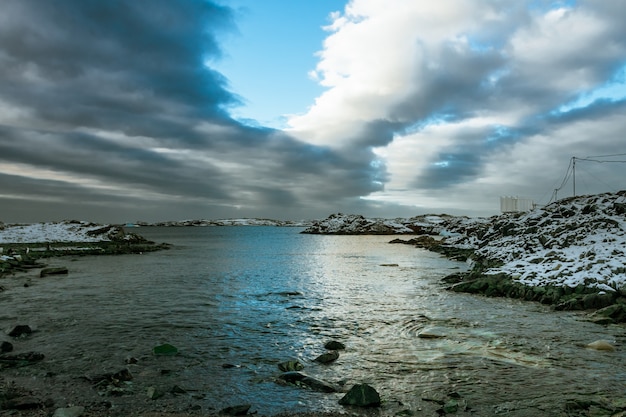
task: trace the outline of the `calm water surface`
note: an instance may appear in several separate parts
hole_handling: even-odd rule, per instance
[[[138,364],[128,366],[135,377],[132,384],[138,392],[151,385],[167,390],[175,384],[189,390],[190,395],[162,399],[163,403],[185,401],[208,410],[249,402],[261,415],[288,411],[343,410],[336,402],[343,394],[325,394],[276,383],[279,362],[296,358],[304,364],[307,374],[346,387],[365,381],[378,389],[383,399],[383,413],[392,414],[400,410],[428,411],[437,405],[423,398],[439,398],[455,391],[479,415],[557,415],[568,398],[584,395],[618,398],[626,391],[625,326],[598,326],[583,321],[581,314],[551,311],[540,304],[446,292],[439,279],[467,266],[410,246],[389,244],[390,236],[333,236],[301,235],[298,228],[247,227],[143,228],[132,230],[152,240],[174,244],[172,250],[139,255],[52,260],[70,268],[69,276],[33,280],[32,286],[1,293],[0,319],[5,326],[26,322],[38,330],[20,347],[45,353],[44,369],[50,373],[75,377],[121,370],[127,357],[138,358]],[[325,366],[312,361],[332,338],[348,346],[337,361]],[[176,345],[181,353],[174,357],[153,357],[150,350],[161,342]],[[583,346],[600,338],[616,343],[617,352],[597,352]],[[443,337],[419,338],[422,332]]]

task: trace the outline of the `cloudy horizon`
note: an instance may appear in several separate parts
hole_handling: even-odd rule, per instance
[[[83,0],[4,0],[0,8],[0,221],[7,223],[76,219],[105,222],[256,217],[291,220],[321,218],[339,212],[381,217],[406,217],[428,213],[490,215],[499,213],[499,196],[515,195],[546,204],[562,184],[572,158],[576,156],[576,193],[589,194],[626,189],[626,147],[624,137],[626,128],[626,6],[616,1],[556,1],[443,0],[436,2],[359,0],[318,3],[310,21],[290,21],[319,34],[319,42],[281,35],[280,40],[314,61],[310,69],[291,68],[297,57],[281,50],[275,38],[265,46],[273,55],[254,44],[255,53],[267,58],[250,64],[231,46],[233,37],[243,46],[256,35],[245,30],[247,20],[256,18],[254,2],[195,0],[182,1],[152,0],[148,9],[143,2]],[[262,21],[277,30],[297,13],[287,8],[271,22]],[[559,198],[573,195],[571,179],[558,192]],[[302,80],[302,90],[289,82],[295,72]],[[264,88],[259,98],[254,97],[254,85]],[[297,18],[307,15],[304,1]],[[264,124],[271,116],[283,122]]]

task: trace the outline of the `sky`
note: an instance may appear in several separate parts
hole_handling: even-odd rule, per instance
[[[7,223],[76,219],[103,222],[151,221],[253,217],[279,219],[319,219],[338,212],[390,218],[435,213],[487,216],[499,213],[501,196],[520,196],[542,204],[574,194],[572,163],[574,157],[577,195],[626,190],[626,4],[618,0],[543,1],[539,0],[440,0],[436,2],[405,0],[229,0],[152,0],[148,3],[126,0],[1,0],[0,5],[0,221]]]

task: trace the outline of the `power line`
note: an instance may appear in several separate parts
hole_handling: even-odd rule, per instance
[[[585,157],[587,158],[596,158],[607,157],[622,156],[626,156],[626,153],[623,153],[619,154],[604,155],[590,156]]]
[[[592,156],[588,156],[584,158],[574,157],[576,156],[571,157],[564,177],[559,187],[555,188],[552,196],[548,204],[552,202],[557,200],[557,195],[560,190],[563,189],[568,182],[570,178],[572,178],[573,196],[576,196],[576,160],[581,161],[601,163],[626,163],[626,160],[601,160],[596,158],[609,158],[621,156],[626,156],[626,153],[619,153],[621,154],[600,155]]]

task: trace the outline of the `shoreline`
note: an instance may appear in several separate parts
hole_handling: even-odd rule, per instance
[[[626,287],[617,288],[613,291],[604,291],[592,286],[578,285],[574,287],[553,285],[530,285],[517,281],[511,274],[503,273],[486,273],[494,264],[499,265],[491,259],[478,257],[475,249],[459,247],[447,244],[446,241],[424,235],[405,241],[396,238],[389,243],[396,244],[407,244],[437,253],[451,260],[472,263],[472,269],[466,272],[456,272],[445,277],[440,281],[446,286],[446,290],[492,297],[508,298],[540,303],[546,305],[557,311],[575,311],[586,312],[588,321],[601,325],[618,324],[626,323]]]
[[[84,417],[117,416],[169,417],[226,415],[220,410],[210,408],[202,410],[195,404],[190,393],[186,401],[169,394],[167,400],[156,403],[146,396],[146,392],[139,390],[128,395],[120,394],[122,399],[116,408],[110,408],[115,401],[109,401],[89,383],[66,375],[44,375],[42,370],[26,362],[25,366],[9,371],[0,373],[0,409],[16,416],[48,417],[58,408],[70,408],[75,404],[80,404],[80,413],[73,415]],[[464,246],[460,235],[442,240],[426,235],[418,236],[407,243],[439,253],[447,258],[459,261],[471,261],[473,265],[470,272],[452,274],[443,279],[447,290],[492,296],[515,298],[557,306],[565,303],[569,310],[584,310],[592,306],[590,311],[600,307],[624,306],[624,295],[619,287],[615,293],[604,293],[596,287],[582,285],[568,289],[556,286],[547,288],[522,284],[507,273],[485,274],[491,267],[501,267],[502,262],[486,257],[480,257],[476,248]],[[23,283],[36,278],[39,271],[38,261],[42,259],[54,259],[54,263],[69,256],[131,254],[166,249],[170,246],[139,240],[132,244],[127,238],[113,242],[60,242],[52,244],[0,244],[7,249],[10,245],[21,259],[17,266],[12,266],[10,276],[2,276],[12,282],[11,290]],[[279,413],[272,417],[286,417],[377,416],[383,415],[380,409],[358,409],[348,408],[339,412],[307,412]],[[570,400],[564,406],[563,415],[579,415],[602,403],[599,397],[590,400],[581,397]],[[455,225],[447,225],[453,230],[469,229],[471,233],[465,233],[464,238],[468,239],[486,232],[478,227],[461,221]],[[593,322],[605,325],[625,322],[617,312],[615,317],[609,314]],[[604,407],[617,412],[626,411],[618,399]],[[139,375],[142,366],[120,364],[120,369],[125,368]],[[469,408],[454,414],[462,416],[474,415]],[[7,409],[7,401],[20,400],[12,405]],[[18,346],[17,353],[25,353]],[[492,234],[492,238],[495,242],[498,237]]]

